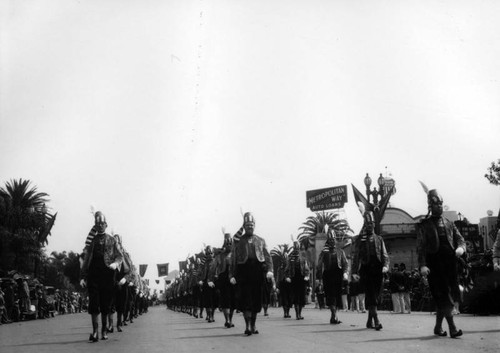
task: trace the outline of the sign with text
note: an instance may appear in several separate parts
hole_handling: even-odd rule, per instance
[[[306,191],[306,197],[307,207],[312,211],[319,211],[331,209],[343,208],[345,203],[347,202],[347,186],[345,185],[328,188],[320,189],[316,190]]]

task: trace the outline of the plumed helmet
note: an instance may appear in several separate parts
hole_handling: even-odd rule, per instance
[[[358,207],[364,219],[365,224],[368,223],[374,223],[375,221],[375,219],[373,211],[365,207],[365,205],[361,202],[359,200],[358,205]]]
[[[233,241],[232,240],[231,234],[229,233],[225,233],[224,236],[224,242],[223,247],[227,247],[231,246]]]
[[[255,220],[253,214],[249,212],[246,212],[243,217],[244,219],[244,225],[249,223],[254,224],[255,224]]]
[[[101,211],[97,211],[94,216],[95,218],[95,223],[97,223],[101,222],[108,223],[106,222],[106,218],[105,216]]]
[[[430,206],[436,204],[442,204],[443,200],[442,196],[440,195],[436,189],[431,189],[433,190],[429,190],[427,194],[428,205]]]

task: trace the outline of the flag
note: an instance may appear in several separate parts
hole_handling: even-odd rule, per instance
[[[179,261],[179,272],[183,272],[181,271],[183,270],[187,271],[187,261]]]
[[[383,218],[391,196],[392,196],[393,186],[390,190],[390,192],[386,193],[381,199],[378,204],[375,205],[369,202],[366,198],[355,186],[351,184],[353,189],[354,194],[356,203],[361,202],[364,206],[367,211],[372,211],[374,214],[376,226],[375,232],[378,234],[380,233],[380,224]]]
[[[139,267],[139,272],[141,277],[145,277],[144,276],[148,266],[147,264],[140,264]]]
[[[159,280],[155,280],[156,284],[159,284]]]
[[[168,274],[168,270],[169,264],[167,263],[163,263],[165,264],[157,264],[158,273],[158,277],[167,276]]]

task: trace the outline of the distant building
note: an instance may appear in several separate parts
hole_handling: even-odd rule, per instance
[[[383,219],[381,223],[381,234],[384,240],[391,264],[396,264],[404,263],[407,269],[412,269],[418,267],[418,260],[416,250],[416,223],[424,216],[421,216],[414,218],[405,211],[398,208],[387,208]]]
[[[387,208],[383,219],[381,223],[381,235],[383,236],[390,259],[391,264],[396,264],[404,263],[407,268],[416,268],[418,265],[418,256],[416,250],[417,243],[416,224],[426,215],[421,215],[413,217],[403,210],[398,208]],[[468,223],[464,220],[460,220],[456,211],[444,211],[442,215],[454,223],[466,240],[468,251],[482,252],[492,247],[494,239],[490,234],[491,230],[495,228],[497,217],[488,217],[481,219],[479,224],[472,224]]]
[[[480,219],[479,224],[479,232],[483,240],[485,250],[486,249],[490,249],[493,245],[495,238],[496,234],[495,233],[497,220],[497,216],[493,216],[493,212],[488,212],[488,216]]]

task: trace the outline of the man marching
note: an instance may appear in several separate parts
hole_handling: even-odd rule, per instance
[[[238,308],[243,314],[246,324],[245,335],[259,334],[259,332],[256,328],[256,321],[257,313],[261,311],[262,307],[262,287],[266,278],[274,278],[273,271],[272,261],[264,239],[254,234],[255,222],[253,215],[248,212],[244,214],[244,223],[243,225],[245,233],[240,237],[235,237],[235,241],[232,249],[233,255],[229,272],[230,281],[233,285],[237,285],[238,296]]]
[[[466,247],[464,239],[454,224],[442,215],[443,211],[443,199],[435,189],[429,191],[424,187],[427,193],[429,213],[427,217],[417,224],[417,247],[419,267],[422,276],[427,276],[431,293],[437,307],[434,334],[438,336],[446,336],[447,332],[442,329],[442,320],[446,318],[450,332],[450,337],[455,338],[462,335],[462,331],[456,328],[452,314],[454,303],[460,301],[460,293],[457,269],[457,258],[464,254]]]

